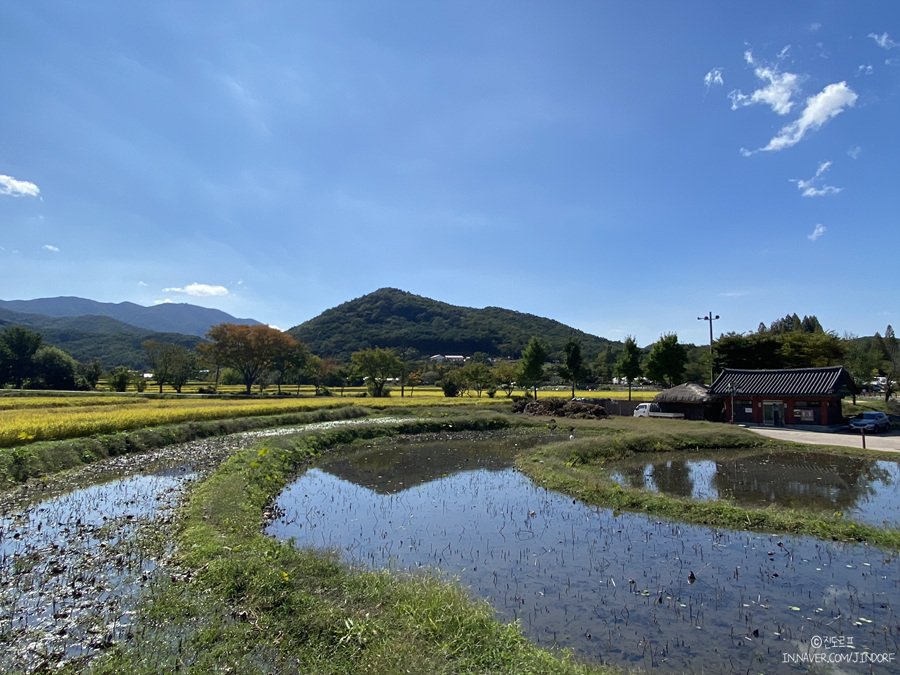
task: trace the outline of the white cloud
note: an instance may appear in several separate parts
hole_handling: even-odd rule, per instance
[[[818,94],[807,99],[806,107],[798,119],[782,128],[777,136],[771,139],[760,151],[777,151],[791,147],[801,141],[808,132],[817,130],[829,119],[841,113],[845,108],[854,106],[858,95],[849,88],[845,81],[828,85]]]
[[[822,24],[818,22],[814,22],[816,23],[812,23],[809,27],[809,31],[812,32],[816,32],[820,30],[822,26]]]
[[[0,175],[0,194],[15,196],[26,196],[37,197],[41,194],[37,185],[31,182],[18,180],[6,175]]]
[[[154,305],[165,304],[171,304],[175,301],[167,298],[165,299],[152,301]]]
[[[754,73],[757,78],[768,84],[764,87],[756,90],[750,94],[744,94],[739,90],[733,90],[728,95],[732,103],[733,110],[761,103],[770,106],[775,113],[782,115],[788,114],[793,106],[792,96],[800,91],[799,83],[800,78],[797,74],[779,71],[777,66],[759,65],[754,59],[751,52],[747,51],[745,55],[745,61],[754,67]],[[786,55],[787,46],[778,56]]]
[[[857,72],[857,76],[866,75],[872,75],[874,71],[874,67],[871,64],[867,65],[859,65]]]
[[[814,177],[808,180],[796,179],[790,181],[796,183],[798,188],[801,192],[801,196],[806,197],[826,196],[839,193],[843,189],[828,185],[818,185],[819,180],[822,176],[831,166],[831,161],[821,162]]]
[[[211,297],[228,295],[228,290],[222,286],[193,283],[182,288],[174,287],[164,288],[162,292],[175,292],[197,297]]]
[[[900,47],[900,43],[894,41],[888,36],[887,31],[880,36],[874,33],[871,33],[867,36],[874,40],[878,46],[888,50],[896,47]]]
[[[848,156],[855,160],[858,159],[862,152],[862,148],[857,145],[852,145],[847,151]]]
[[[827,228],[821,224],[817,224],[815,227],[813,232],[807,237],[810,241],[815,242],[826,232]]]
[[[709,71],[704,77],[704,83],[707,90],[714,86],[721,86],[725,84],[722,75],[723,69],[717,67]]]
[[[142,287],[147,287],[148,285],[147,283],[143,281],[140,281],[139,280],[138,285]]]
[[[59,248],[50,244],[43,244],[42,249],[53,252],[59,252],[60,250]]]

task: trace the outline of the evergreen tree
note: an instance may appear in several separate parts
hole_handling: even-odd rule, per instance
[[[519,366],[518,377],[518,383],[525,389],[533,388],[534,398],[537,399],[537,388],[543,380],[544,376],[543,366],[547,358],[547,351],[540,340],[535,336],[533,336],[522,354]]]
[[[574,338],[570,338],[564,346],[564,361],[558,368],[559,376],[564,380],[571,383],[572,395],[574,399],[576,386],[577,382],[585,377],[587,371],[584,365],[581,349],[581,343]]]
[[[641,375],[641,353],[633,336],[627,336],[623,351],[621,352],[615,365],[614,372],[617,377],[627,379],[629,390],[629,402],[632,397],[632,388],[633,380]]]

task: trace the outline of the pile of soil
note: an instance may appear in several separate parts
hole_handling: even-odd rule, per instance
[[[563,417],[585,419],[603,419],[608,417],[605,407],[597,403],[586,400],[571,400],[559,398],[547,398],[526,402],[521,402],[515,406],[514,411],[534,416]]]

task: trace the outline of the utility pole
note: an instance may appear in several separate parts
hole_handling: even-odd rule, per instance
[[[710,310],[708,316],[698,317],[698,320],[705,320],[709,322],[710,343],[710,385],[712,385],[714,378],[713,344],[713,324],[714,320],[718,320],[721,316],[717,315],[714,316]]]

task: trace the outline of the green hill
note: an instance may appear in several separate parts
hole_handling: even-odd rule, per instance
[[[85,362],[98,357],[106,370],[121,364],[136,369],[143,369],[149,366],[142,345],[148,339],[179,344],[192,349],[202,340],[197,336],[153,331],[131,325],[106,316],[53,317],[44,315],[15,312],[0,308],[0,331],[12,325],[20,325],[42,334],[44,342],[68,352],[77,360]]]
[[[436,354],[457,354],[469,356],[476,352],[483,352],[494,357],[518,357],[533,335],[545,342],[552,359],[561,357],[564,343],[572,336],[581,341],[583,355],[587,361],[593,360],[611,342],[549,319],[496,307],[479,309],[455,306],[396,289],[384,288],[328,310],[286,332],[307,344],[314,354],[347,362],[354,351],[373,347],[392,348],[398,351],[414,349],[424,356]]]

